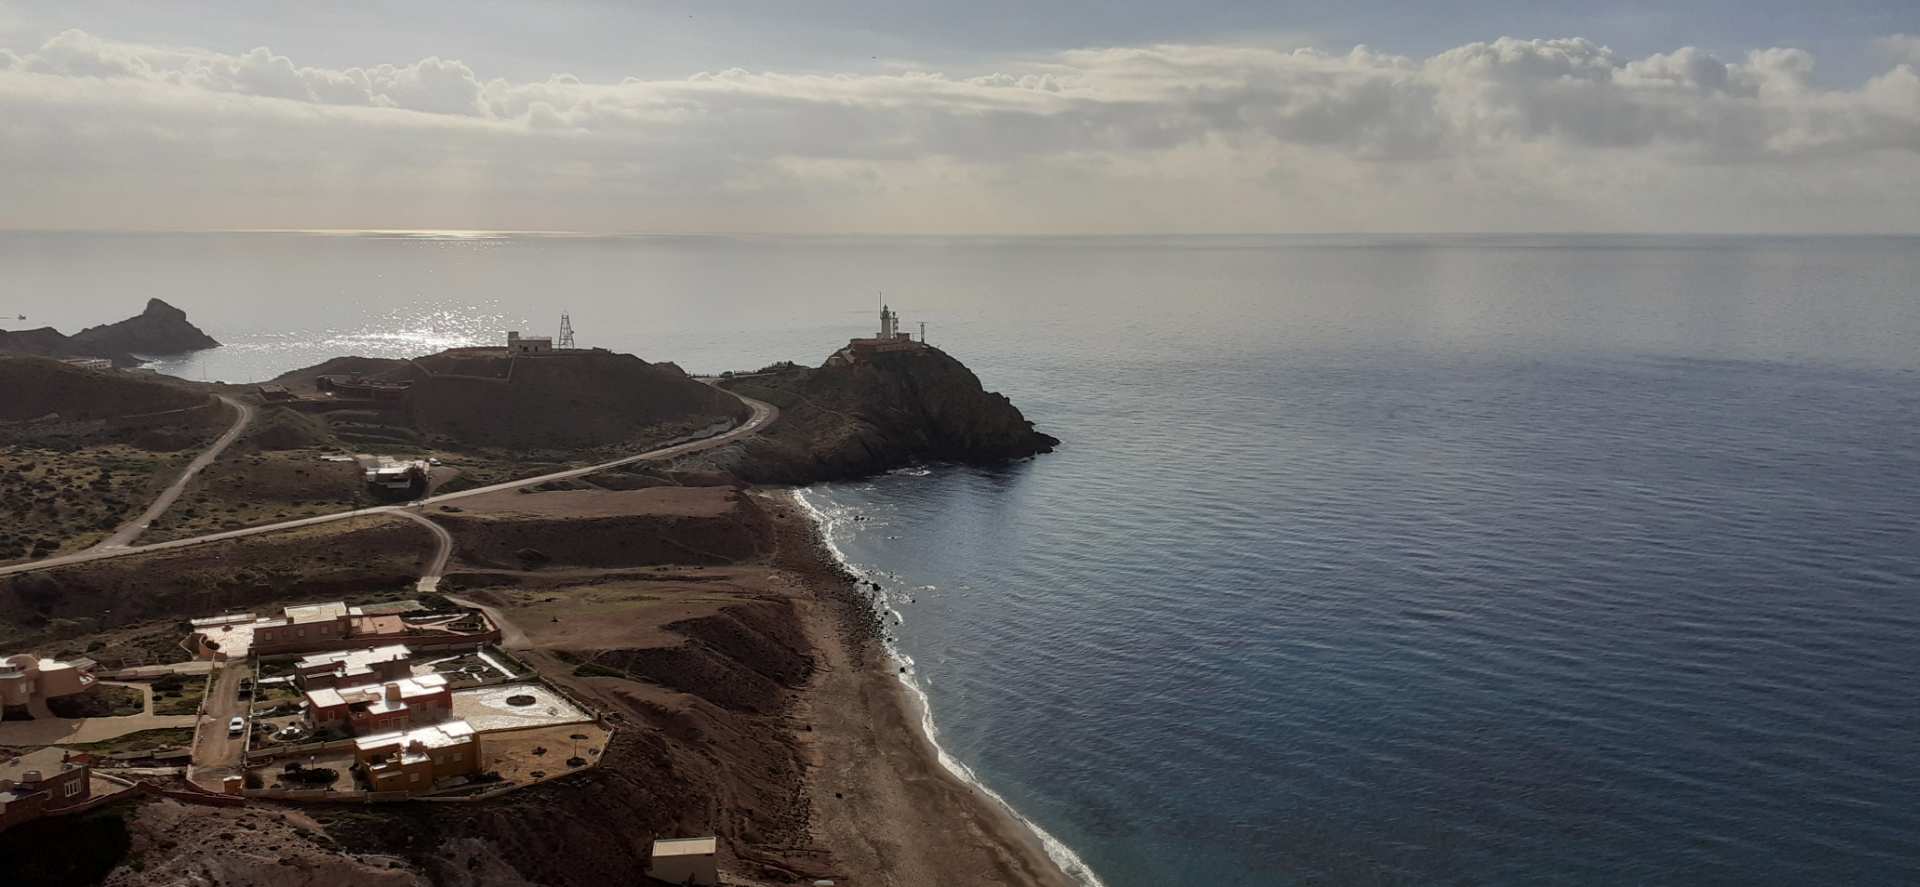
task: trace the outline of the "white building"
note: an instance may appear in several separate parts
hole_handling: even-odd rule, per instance
[[[656,840],[652,846],[651,860],[647,870],[648,877],[671,884],[718,885],[716,850],[718,840],[713,837]]]
[[[510,356],[549,353],[553,351],[553,341],[551,337],[522,337],[518,331],[508,331],[507,336],[507,349]]]

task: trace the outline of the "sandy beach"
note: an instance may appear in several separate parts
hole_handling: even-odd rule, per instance
[[[798,722],[812,725],[806,790],[812,798],[817,841],[832,850],[839,864],[861,883],[893,885],[975,884],[988,885],[1073,885],[1047,855],[1037,836],[995,800],[947,771],[922,729],[919,703],[893,673],[894,665],[878,637],[878,620],[866,599],[822,542],[812,521],[783,495],[767,501],[778,508],[783,568],[806,578],[809,594],[797,607],[819,660],[815,680],[794,713]],[[797,542],[805,549],[789,555]]]

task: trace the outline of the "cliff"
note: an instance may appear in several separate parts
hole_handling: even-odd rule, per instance
[[[729,380],[723,387],[781,408],[780,419],[765,431],[736,445],[674,466],[676,472],[715,473],[750,482],[798,484],[863,476],[922,461],[995,464],[1053,451],[1060,441],[1037,430],[1004,395],[986,391],[976,375],[963,364],[936,348],[867,355],[858,361],[812,368],[791,367]]]
[[[150,299],[142,313],[134,317],[114,323],[91,327],[71,336],[64,335],[49,327],[20,331],[0,331],[0,352],[61,358],[92,357],[111,359],[117,366],[134,366],[141,362],[137,356],[166,355],[217,347],[221,344],[187,321],[185,312],[158,299]]]

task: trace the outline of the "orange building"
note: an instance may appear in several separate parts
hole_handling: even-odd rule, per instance
[[[426,727],[362,737],[355,740],[355,757],[374,791],[403,791],[416,793],[430,791],[437,780],[477,774],[480,770],[479,736],[466,721],[451,721]]]
[[[85,802],[90,799],[90,772],[83,756],[77,757],[60,748],[48,747],[0,763],[0,830]]]
[[[365,736],[437,723],[451,716],[452,697],[447,678],[434,674],[350,687],[319,687],[306,692],[308,724],[314,729],[341,728],[355,735]]]

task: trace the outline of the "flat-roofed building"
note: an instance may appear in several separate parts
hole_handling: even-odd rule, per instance
[[[443,675],[434,674],[350,687],[322,687],[306,691],[308,721],[313,729],[344,729],[353,734],[362,736],[438,723],[451,717],[452,698],[447,679]]]
[[[465,721],[451,721],[430,726],[361,737],[355,740],[355,762],[363,768],[368,781],[374,791],[426,792],[431,790],[437,780],[477,774],[480,769],[479,735]]]
[[[49,699],[83,692],[94,686],[96,680],[90,672],[93,664],[90,660],[65,661],[26,654],[16,654],[0,660],[0,705],[34,707]]]
[[[302,690],[341,686],[356,686],[411,677],[411,650],[403,644],[392,644],[307,655],[294,663],[294,680]]]
[[[90,774],[84,756],[75,756],[58,747],[48,747],[0,762],[0,830],[83,803],[90,799]]]
[[[482,644],[499,639],[499,629],[479,610],[462,609],[457,612],[399,615],[366,613],[363,609],[336,602],[287,607],[279,617],[258,617],[252,614],[238,614],[192,620],[194,645],[202,657],[219,660],[242,659],[251,654],[266,657],[380,646],[403,643],[413,649]]]
[[[546,354],[553,352],[553,341],[551,337],[522,337],[518,331],[508,331],[507,336],[507,349],[510,356],[522,356],[534,354]]]
[[[672,884],[715,885],[719,883],[717,869],[717,839],[713,837],[656,840],[653,844],[647,873],[650,878]]]

